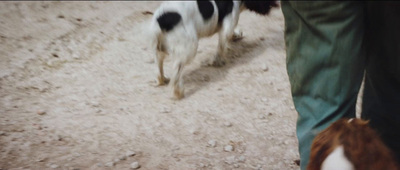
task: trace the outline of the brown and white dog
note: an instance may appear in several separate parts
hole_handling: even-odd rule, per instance
[[[178,99],[182,98],[184,94],[182,75],[183,68],[187,64],[195,57],[197,50],[199,38],[210,36],[218,32],[219,34],[219,41],[217,53],[213,62],[213,66],[221,66],[225,64],[226,53],[229,46],[229,42],[233,39],[240,39],[242,36],[241,30],[235,29],[239,19],[240,12],[244,10],[249,10],[265,16],[270,12],[271,8],[278,6],[277,1],[199,1],[170,1],[162,3],[158,9],[154,13],[149,30],[152,35],[152,44],[153,48],[156,53],[155,61],[158,71],[158,85],[164,85],[169,83],[169,79],[164,76],[163,62],[166,55],[170,55],[175,58],[174,67],[174,72],[172,76],[171,85],[173,86],[174,96]]]
[[[317,135],[313,141],[311,148],[311,155],[307,170],[398,170],[399,168],[391,152],[381,140],[377,133],[373,129],[368,126],[368,122],[360,119],[340,119],[332,124],[326,129]]]

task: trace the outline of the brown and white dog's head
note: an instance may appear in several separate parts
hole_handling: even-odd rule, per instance
[[[368,122],[360,119],[340,119],[323,131],[317,135],[313,141],[311,148],[310,160],[307,169],[310,170],[376,170],[380,169],[391,170],[399,170],[398,166],[391,152],[381,140],[377,133],[368,126]]]

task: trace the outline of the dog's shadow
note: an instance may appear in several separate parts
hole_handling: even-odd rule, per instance
[[[195,93],[205,87],[206,87],[212,83],[220,81],[225,79],[230,69],[239,65],[246,64],[255,58],[260,55],[269,48],[268,45],[270,43],[264,43],[264,38],[259,38],[251,41],[244,39],[231,43],[231,47],[228,53],[228,62],[224,66],[220,67],[206,66],[204,60],[201,67],[186,73],[184,77],[185,84],[186,88],[185,94],[185,98],[188,98]]]

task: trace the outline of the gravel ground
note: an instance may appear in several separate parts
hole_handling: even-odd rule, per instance
[[[266,17],[247,12],[241,14],[239,25],[244,34],[244,39],[233,43],[228,64],[219,68],[210,67],[202,64],[210,59],[216,51],[217,36],[201,39],[196,58],[185,70],[185,98],[179,101],[171,99],[171,90],[167,87],[156,87],[155,65],[152,61],[154,52],[148,47],[147,26],[151,17],[150,12],[155,10],[161,2],[98,2],[0,2],[0,169],[162,169],[250,169],[281,170],[300,169],[293,161],[299,158],[295,133],[296,112],[291,99],[289,83],[285,68],[285,58],[283,34],[284,23],[281,9],[275,9]],[[173,57],[166,59],[165,68],[167,76],[171,74]]]

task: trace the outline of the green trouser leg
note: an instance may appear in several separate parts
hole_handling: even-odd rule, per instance
[[[305,170],[309,159],[311,143],[317,133],[324,129],[333,122],[343,117],[355,117],[355,106],[358,92],[362,81],[365,64],[365,58],[362,48],[364,33],[364,12],[365,6],[363,2],[348,2],[342,1],[330,2],[326,1],[292,2],[282,1],[281,5],[285,20],[285,39],[287,59],[287,70],[289,77],[294,104],[299,115],[297,123],[297,135],[299,143],[299,150],[301,161],[301,169]]]
[[[367,61],[364,93],[362,110],[362,118],[369,120],[372,127],[378,131],[384,141],[394,152],[399,163],[400,161],[400,2],[367,2],[367,39],[366,43]]]

